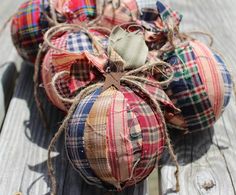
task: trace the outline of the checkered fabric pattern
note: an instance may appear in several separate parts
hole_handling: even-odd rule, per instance
[[[117,91],[112,88],[109,88],[100,94],[100,95],[95,102],[87,118],[84,133],[84,140],[85,144],[86,156],[89,162],[91,167],[96,174],[101,180],[106,181],[114,186],[121,191],[120,183],[115,178],[112,174],[111,168],[108,161],[108,148],[107,143],[109,135],[107,131],[109,110],[111,106],[112,101],[115,96]],[[110,131],[114,131],[113,129],[116,123],[112,123],[113,127]],[[113,148],[118,154],[118,149],[114,146]],[[122,123],[122,128],[120,128],[120,132],[124,127],[124,123]],[[127,136],[123,133],[124,139]],[[125,152],[121,154],[125,156]],[[127,119],[123,117],[125,121]],[[119,157],[117,154],[116,158]]]
[[[214,56],[216,60],[218,63],[221,73],[224,83],[224,90],[225,88],[224,95],[224,102],[222,110],[222,113],[228,104],[230,99],[233,86],[232,85],[232,79],[230,74],[228,70],[227,71],[227,67],[226,65],[220,56],[216,53],[214,53]]]
[[[67,44],[67,50],[71,51],[72,52],[81,52],[86,51],[93,52],[92,42],[88,35],[83,32],[77,32],[72,34],[72,33],[68,35]]]
[[[157,112],[153,112],[153,109],[141,98],[137,95],[130,89],[127,87],[122,88],[122,92],[127,100],[130,108],[136,116],[138,120],[141,129],[142,139],[142,149],[140,158],[138,163],[134,169],[134,176],[125,184],[128,186],[134,185],[137,182],[139,182],[147,177],[155,167],[160,156],[162,154],[165,142],[164,131],[165,131],[161,115]]]
[[[43,42],[43,34],[49,27],[49,25],[45,17],[42,12],[44,10],[47,12],[49,12],[48,0],[29,0],[21,5],[17,12],[14,16],[12,20],[11,29],[11,33],[13,42],[18,52],[21,56],[21,57],[30,62],[34,63],[36,58],[39,47],[39,44]]]
[[[71,1],[67,1],[64,5],[63,11],[63,15],[65,15],[69,21],[74,21],[72,22],[76,23],[82,22],[93,18],[96,16],[96,5],[95,0],[69,0]]]
[[[166,53],[164,59],[173,66],[175,72],[174,79],[170,84],[166,90],[166,92],[177,108],[179,108],[187,126],[187,131],[192,132],[206,129],[212,126],[215,121],[215,116],[205,88],[200,76],[196,62],[196,57],[190,45],[177,48],[174,52]],[[174,127],[182,129],[181,127],[176,126]],[[171,124],[172,128],[175,125]]]
[[[120,91],[110,88],[100,94],[100,88],[80,102],[70,120],[66,133],[66,146],[69,159],[77,171],[93,184],[107,188],[111,188],[107,183],[112,184],[114,189],[121,189],[139,182],[146,178],[156,166],[159,158],[163,151],[165,142],[164,133],[164,127],[162,115],[158,112],[154,112],[150,105],[133,91],[127,87],[121,87]],[[99,178],[94,178],[94,172],[97,177]],[[101,180],[105,182],[101,184]]]

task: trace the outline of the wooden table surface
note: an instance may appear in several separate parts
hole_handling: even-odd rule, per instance
[[[236,168],[235,164],[236,158],[236,127],[236,107],[235,98],[233,94],[230,103],[222,116],[212,129],[197,133],[180,137],[175,132],[171,135],[180,166],[180,192],[176,193],[171,190],[175,184],[174,172],[175,168],[167,152],[163,155],[162,162],[162,166],[159,171],[159,183],[154,172],[149,179],[149,195],[154,195],[158,194],[165,195],[236,195]],[[24,64],[22,70],[15,93],[10,105],[0,137],[0,195],[12,195],[16,192],[22,192],[23,195],[34,195],[49,194],[48,178],[46,166],[47,154],[47,146],[61,119],[61,113],[54,109],[47,102],[48,115],[53,116],[51,121],[54,131],[49,133],[44,131],[38,116],[32,94],[32,79],[33,69]],[[235,65],[236,59],[236,0],[228,0],[224,1],[220,0],[165,0],[174,8],[182,13],[184,17],[181,26],[181,31],[193,31],[197,30],[206,31],[212,34],[214,38],[214,47],[223,53],[228,63],[232,65],[232,74],[235,79],[236,71]],[[70,195],[104,194],[105,192],[89,186],[80,180],[79,176],[73,170],[67,162],[63,147],[63,137],[56,146],[58,151],[53,153],[54,159],[54,165],[56,165],[59,185],[59,194]],[[9,27],[0,36],[0,64],[11,61],[15,62],[20,66],[22,62],[11,43]],[[0,9],[0,25],[14,12],[23,0],[11,1],[4,0],[1,4]],[[124,194],[142,194],[145,189],[145,185],[141,184],[135,188],[128,189]]]

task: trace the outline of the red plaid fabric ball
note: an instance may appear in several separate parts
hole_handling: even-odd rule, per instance
[[[48,0],[29,0],[21,5],[12,20],[11,27],[11,33],[13,42],[19,54],[23,59],[34,63],[39,49],[39,44],[43,43],[43,34],[49,29],[50,25],[45,14],[50,18],[50,8]],[[54,0],[53,3],[54,8],[56,11],[57,19],[59,22],[76,23],[78,24],[92,19],[96,16],[96,8],[94,0],[78,1],[72,0],[68,1],[60,0]]]
[[[133,185],[141,181],[147,177],[157,165],[160,157],[162,153],[165,142],[164,131],[166,132],[164,118],[161,110],[157,111],[152,106],[148,104],[149,100],[140,94],[136,88],[137,94],[128,87],[122,87],[118,92],[113,86],[104,91],[99,88],[82,100],[78,105],[69,121],[68,127],[66,131],[66,148],[69,159],[73,166],[88,183],[109,189],[121,190],[126,187]],[[160,96],[165,93],[159,88],[142,85],[148,90],[155,90],[160,104],[174,110],[173,104],[169,100],[167,96]]]
[[[59,51],[55,49],[51,48],[47,53],[44,58],[42,66],[42,79],[44,87],[48,97],[55,106],[62,110],[67,111],[70,106],[70,104],[63,102],[57,95],[54,90],[52,85],[53,77],[57,74],[63,72],[67,72],[59,77],[54,84],[58,92],[62,97],[67,98],[72,98],[83,88],[92,83],[96,82],[101,79],[104,66],[107,62],[107,58],[105,54],[100,56],[94,55],[95,50],[92,45],[92,41],[88,35],[81,31],[79,32],[69,33],[65,33],[65,34],[52,40],[53,45],[60,49],[64,50],[66,52]],[[99,41],[102,46],[106,47],[107,41],[106,32],[99,30],[90,30],[90,33]]]

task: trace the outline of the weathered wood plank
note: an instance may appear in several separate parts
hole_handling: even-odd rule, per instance
[[[235,147],[236,135],[235,129],[236,123],[235,118],[236,110],[235,97],[231,97],[231,101],[221,119],[215,124],[214,129],[209,130],[182,137],[176,135],[172,135],[172,138],[180,165],[180,185],[181,189],[179,193],[175,193],[171,191],[175,184],[174,172],[175,168],[167,153],[163,157],[163,166],[161,169],[161,194],[196,195],[194,194],[211,195],[223,194],[232,195],[236,194],[236,170],[235,166],[236,152],[236,145]],[[234,9],[236,5],[236,1],[230,0],[226,1],[214,0],[210,0],[206,1],[202,0],[194,1],[183,0],[181,1],[168,1],[173,7],[183,13],[184,17],[181,29],[187,31],[197,30],[210,32],[214,38],[214,47],[223,53],[228,62],[233,65],[236,60],[236,48],[235,44],[236,40],[235,34],[236,30],[236,13]],[[234,78],[236,75],[236,68],[232,67],[232,74]]]

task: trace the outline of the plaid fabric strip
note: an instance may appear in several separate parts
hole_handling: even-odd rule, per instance
[[[84,59],[80,59],[82,60],[77,60],[73,63],[71,65],[70,75],[71,77],[71,81],[69,85],[70,91],[73,92],[77,90],[82,87],[83,87],[88,84],[95,79],[95,75],[93,73],[91,69],[92,69],[90,65],[89,64],[88,60]]]
[[[39,48],[39,44],[43,42],[43,32],[45,32],[49,27],[49,25],[45,17],[42,13],[43,8],[47,13],[49,11],[49,7],[47,1],[43,4],[43,0],[31,0],[22,4],[13,19],[11,31],[13,39],[13,41],[19,53],[23,58],[32,62],[34,62]]]
[[[111,167],[112,174],[119,182],[123,182],[130,178],[134,161],[133,154],[132,143],[128,140],[130,140],[130,130],[127,121],[128,121],[127,106],[127,101],[124,96],[121,92],[117,91],[117,92],[113,97],[112,102],[107,114],[107,129],[108,145],[109,163]],[[140,126],[138,126],[140,131],[141,132]]]
[[[113,177],[111,168],[109,164],[108,158],[107,137],[107,119],[108,111],[111,105],[112,100],[117,92],[118,91],[112,88],[109,88],[100,94],[100,95],[96,100],[93,105],[86,120],[84,135],[84,141],[86,153],[87,158],[92,169],[100,179],[114,185],[117,189],[121,189],[120,183]]]
[[[79,22],[85,21],[91,18],[94,18],[96,14],[96,7],[95,0],[72,0],[68,1],[64,4],[63,9],[64,15],[70,20],[76,19]]]
[[[67,50],[72,52],[76,52],[79,53],[85,51],[93,52],[92,42],[91,40],[86,33],[80,31],[80,32],[71,33],[68,35],[67,44]]]
[[[200,76],[206,89],[207,94],[209,98],[215,114],[216,120],[220,117],[222,110],[224,98],[224,84],[223,79],[221,75],[220,68],[217,63],[212,52],[207,48],[207,46],[202,43],[198,41],[193,41],[190,43],[192,47],[196,57],[196,61],[198,68]]]
[[[53,64],[56,71],[57,72],[65,71],[65,70],[70,72],[70,80],[67,84],[68,92],[67,90],[68,94],[73,93],[79,89],[80,89],[93,81],[96,77],[96,72],[95,68],[92,67],[90,61],[85,53],[75,54],[61,53],[59,54],[54,54],[53,57]]]
[[[58,73],[57,64],[54,64],[54,55],[58,54],[59,56],[60,52],[60,51],[53,49],[49,49],[49,50],[45,56],[43,61],[41,74],[42,72],[42,79],[47,95],[54,105],[61,109],[62,110],[67,110],[70,106],[70,104],[62,102],[57,96],[54,92],[52,88],[52,79],[55,74]],[[74,96],[74,94],[71,94],[68,87],[68,83],[70,78],[68,76],[70,75],[63,75],[57,80],[56,85],[56,89],[58,90],[59,94],[63,96],[63,97],[67,97],[69,98]],[[66,46],[66,44],[67,34],[64,35],[58,38],[52,40],[52,44],[61,49],[65,50]],[[66,69],[61,69],[68,71],[68,69],[64,68]]]
[[[98,98],[100,94],[100,89],[99,89],[95,91],[95,92],[83,99],[77,107],[69,122],[68,127],[66,131],[66,148],[68,156],[73,166],[83,177],[84,178],[93,183],[99,186],[102,186],[102,182],[97,178],[92,170],[89,162],[87,158],[87,154],[85,148],[86,147],[84,141],[85,141],[84,136],[84,132],[87,128],[85,126],[87,118],[95,102]]]
[[[191,132],[205,129],[210,127],[215,120],[214,112],[212,108],[204,86],[200,77],[196,62],[196,58],[191,46],[186,46],[184,47],[177,48],[174,52],[166,54],[167,55],[163,57],[168,59],[164,59],[173,66],[175,72],[174,79],[166,90],[167,93],[170,98],[181,111],[187,125],[189,131]]]
[[[218,63],[221,73],[224,83],[224,87],[225,91],[224,96],[224,102],[223,106],[222,111],[223,112],[225,108],[228,104],[230,99],[231,93],[233,87],[232,85],[232,81],[231,76],[228,70],[227,71],[227,67],[226,65],[220,56],[216,53],[214,53],[214,56],[216,60]]]
[[[142,151],[140,159],[134,164],[133,171],[133,177],[128,181],[127,181],[125,185],[128,186],[132,185],[142,180],[149,175],[156,165],[158,157],[162,152],[164,144],[164,134],[163,136],[164,129],[162,121],[163,120],[157,112],[154,113],[149,105],[141,98],[137,95],[130,89],[126,87],[122,87],[121,90],[128,102],[130,108],[135,114],[137,118],[141,129],[142,137]]]
[[[156,6],[159,13],[161,17],[164,22],[164,23],[168,23],[170,19],[172,26],[174,23],[174,26],[178,26],[182,19],[182,15],[178,13],[179,12],[173,10],[167,5],[166,5],[163,3],[159,1],[157,1]]]

